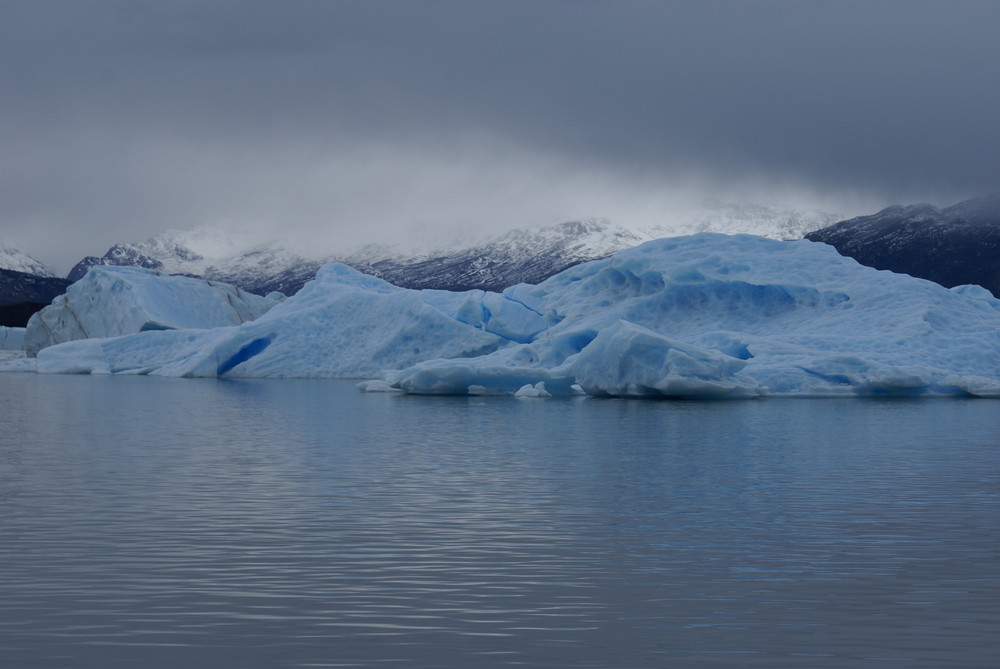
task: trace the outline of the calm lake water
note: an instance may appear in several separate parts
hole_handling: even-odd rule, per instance
[[[352,382],[190,380],[0,374],[0,666],[7,667],[929,667],[996,667],[1000,661],[1000,402],[977,400],[782,400],[693,403],[586,399],[441,398],[358,393]]]

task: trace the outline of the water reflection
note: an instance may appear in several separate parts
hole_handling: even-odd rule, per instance
[[[1000,413],[993,402],[796,400],[702,403],[569,399],[528,400],[361,395],[349,383],[314,381],[239,381],[6,375],[0,403],[0,654],[14,666],[386,666],[688,666],[833,667],[889,661],[911,667],[992,667],[1000,625],[997,538],[1000,527]]]

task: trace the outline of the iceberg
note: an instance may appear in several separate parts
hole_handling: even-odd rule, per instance
[[[48,347],[38,353],[37,370],[44,373],[124,373],[180,376],[365,378],[362,390],[436,394],[496,394],[529,397],[582,393],[609,397],[728,398],[787,396],[951,395],[1000,397],[1000,301],[972,287],[950,290],[924,280],[864,267],[823,243],[704,233],[652,241],[604,259],[577,265],[536,285],[519,284],[500,293],[405,290],[337,263],[323,266],[314,281],[255,320],[206,330],[185,329],[148,331],[110,338],[78,340]]]
[[[69,341],[88,338],[104,338],[155,330],[206,329],[238,324],[259,318],[278,302],[249,293],[231,285],[135,267],[94,266],[80,280],[69,286],[66,293],[55,298],[51,304],[32,316],[27,325],[24,341],[27,354],[33,356],[46,347]]]
[[[24,350],[24,340],[25,328],[15,327],[0,326],[0,350]]]
[[[385,370],[405,368],[428,358],[466,358],[484,355],[512,342],[490,330],[508,332],[520,339],[529,336],[518,327],[536,327],[528,309],[513,302],[504,308],[485,309],[489,301],[482,291],[444,295],[444,291],[417,291],[400,288],[339,263],[324,265],[311,282],[253,322],[203,331],[183,330],[145,332],[111,339],[85,339],[40,350],[36,368],[42,373],[120,373],[194,377],[221,376],[271,378],[362,378],[380,375]]]
[[[529,384],[525,384],[513,395],[517,398],[542,398],[551,397],[552,395],[546,390],[543,382],[539,382],[533,386]]]
[[[602,260],[576,266],[533,287],[518,287],[522,296],[538,306],[551,325],[528,345],[501,350],[474,361],[426,361],[395,375],[395,385],[410,393],[457,392],[464,383],[500,390],[541,382],[556,392],[575,383],[590,395],[626,397],[703,397],[909,395],[960,395],[997,396],[1000,392],[1000,301],[974,289],[950,290],[924,280],[863,267],[824,244],[805,241],[783,242],[742,235],[701,234],[650,242]]]

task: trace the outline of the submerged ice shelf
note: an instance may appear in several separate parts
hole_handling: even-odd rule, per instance
[[[644,397],[753,397],[769,395],[843,396],[880,394],[1000,396],[1000,301],[968,287],[949,290],[924,280],[863,267],[826,245],[807,241],[785,242],[750,236],[706,234],[652,241],[606,259],[578,265],[534,286],[522,284],[498,293],[405,290],[338,264],[323,266],[315,281],[253,321],[209,329],[163,329],[110,338],[82,339],[44,348],[38,353],[37,371],[45,373],[116,373],[179,376],[370,378],[363,389],[435,394],[518,394],[523,397],[582,392],[599,396]]]

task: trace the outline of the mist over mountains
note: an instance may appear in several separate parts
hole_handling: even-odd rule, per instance
[[[96,265],[113,265],[141,267],[228,283],[262,296],[276,290],[290,296],[314,277],[320,265],[337,261],[405,288],[498,291],[518,283],[537,283],[573,265],[607,256],[655,238],[705,232],[744,233],[784,240],[804,238],[833,245],[839,252],[869,266],[908,274],[947,286],[978,284],[1000,297],[1000,196],[974,198],[943,209],[926,204],[892,206],[876,213],[839,221],[839,216],[823,211],[714,202],[661,226],[640,228],[601,218],[571,221],[530,229],[518,229],[475,240],[428,238],[418,242],[408,238],[334,251],[277,241],[253,244],[231,226],[206,226],[189,231],[169,230],[142,242],[121,241],[101,256],[85,256],[71,270],[66,280],[55,277],[52,271],[25,252],[0,242],[0,305],[45,304]]]
[[[306,251],[283,242],[260,243],[238,251],[221,231],[205,228],[192,231],[168,231],[141,243],[118,243],[102,256],[86,256],[69,272],[68,279],[76,281],[93,265],[122,265],[142,267],[230,283],[259,294],[277,291],[294,295],[323,263],[338,261],[406,288],[434,288],[452,290],[480,289],[497,291],[519,282],[536,283],[574,264],[604,257],[655,238],[700,232],[747,233],[779,239],[794,239],[839,219],[836,214],[814,210],[712,202],[660,226],[640,228],[600,218],[564,222],[539,228],[518,229],[468,242],[457,240],[417,241],[406,239],[331,252]]]

